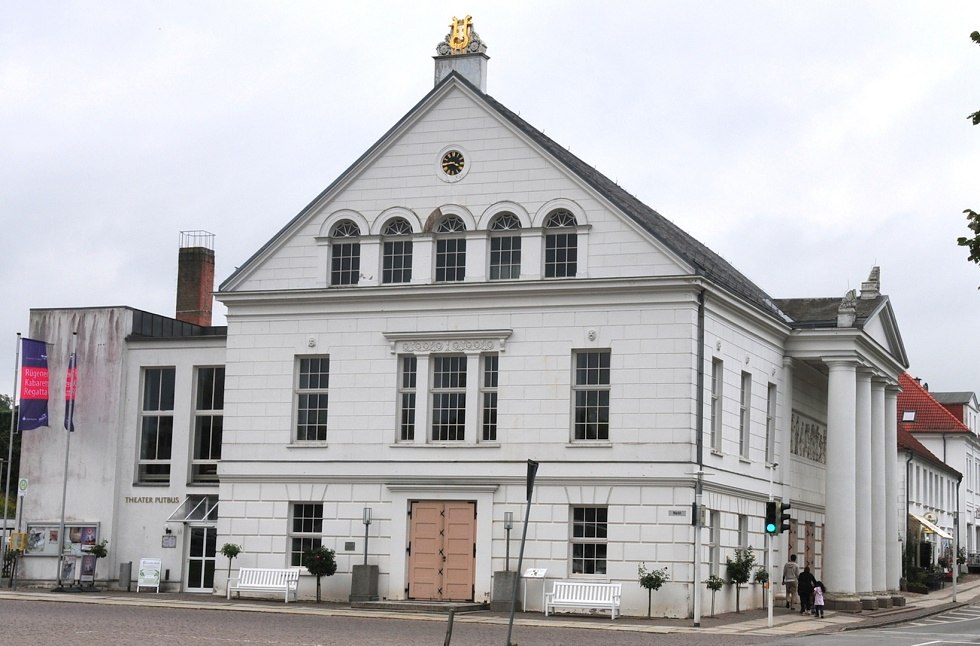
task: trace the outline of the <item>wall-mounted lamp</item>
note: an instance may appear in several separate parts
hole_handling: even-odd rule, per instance
[[[365,527],[364,559],[364,564],[367,565],[368,543],[369,535],[368,533],[369,527],[372,521],[372,509],[369,507],[364,507],[362,513],[362,522]]]
[[[167,535],[171,535],[172,533],[172,531],[170,527],[169,526],[165,528],[165,534]]]
[[[509,511],[504,513],[504,526],[506,533],[506,551],[505,570],[509,572],[509,553],[510,533],[513,527],[513,512]]]

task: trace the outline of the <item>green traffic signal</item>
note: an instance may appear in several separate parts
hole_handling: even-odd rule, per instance
[[[765,530],[766,533],[772,535],[779,533],[779,528],[777,522],[777,506],[775,502],[770,501],[766,503]]]

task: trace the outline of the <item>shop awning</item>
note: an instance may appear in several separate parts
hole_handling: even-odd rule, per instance
[[[207,495],[190,495],[171,513],[166,522],[192,523],[216,522],[218,517],[218,497]]]
[[[924,517],[911,513],[908,514],[923,526],[923,528],[928,532],[936,534],[942,538],[952,540],[953,537],[945,531]]]

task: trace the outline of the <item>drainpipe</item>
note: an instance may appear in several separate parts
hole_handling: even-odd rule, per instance
[[[910,451],[906,451],[906,493],[905,497],[906,503],[905,525],[906,529],[905,534],[905,549],[906,553],[902,561],[902,572],[903,576],[907,581],[906,563],[908,562],[910,545],[908,526],[908,519],[910,511],[911,475],[911,463],[913,459],[913,453]],[[916,563],[918,555],[916,555]]]
[[[695,485],[695,499],[693,510],[692,524],[694,528],[694,559],[693,603],[694,627],[699,629],[701,616],[701,590],[700,586],[701,568],[701,540],[702,536],[701,519],[701,511],[703,499],[703,447],[704,411],[705,308],[705,291],[702,287],[698,294],[697,372],[696,417],[696,456],[698,467]]]
[[[952,574],[952,602],[957,603],[957,591],[958,571],[960,566],[958,562],[959,538],[959,510],[960,488],[962,481],[962,475],[961,473],[956,485],[956,502],[953,519],[954,536],[953,541]]]

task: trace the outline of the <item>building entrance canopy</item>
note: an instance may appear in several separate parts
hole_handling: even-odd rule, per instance
[[[953,536],[948,533],[924,517],[909,512],[909,516],[913,518],[920,523],[924,530],[929,533],[933,533],[942,538],[952,540]]]

